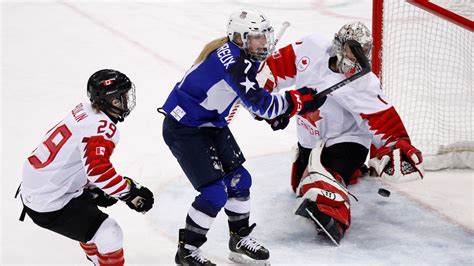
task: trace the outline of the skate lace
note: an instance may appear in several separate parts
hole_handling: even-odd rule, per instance
[[[262,247],[256,240],[256,239],[250,236],[245,236],[247,237],[243,237],[236,245],[237,249],[239,249],[243,246],[249,250],[254,251],[254,252],[258,250]]]
[[[198,262],[203,263],[209,260],[206,258],[205,258],[200,249],[196,249],[189,254],[190,255],[185,256],[185,258],[187,257],[191,257],[198,261]]]

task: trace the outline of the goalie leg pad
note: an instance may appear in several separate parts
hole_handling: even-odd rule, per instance
[[[300,215],[307,218],[311,220],[315,223],[317,231],[321,234],[326,234],[337,246],[343,237],[348,227],[333,217],[327,214],[332,212],[334,210],[328,210],[318,209],[322,207],[331,209],[337,209],[320,204],[318,205],[308,199],[303,199],[299,207],[294,214]]]
[[[348,196],[345,191],[343,191],[328,183],[320,180],[312,183],[308,183],[300,187],[301,197],[302,200],[308,200],[314,204],[319,212],[321,212],[335,219],[341,223],[347,228],[350,226],[350,202]]]
[[[296,192],[303,202],[306,200],[313,202],[315,206],[316,215],[322,213],[336,220],[344,225],[344,230],[350,226],[350,206],[349,193],[343,183],[328,172],[322,165],[320,160],[322,151],[324,147],[324,142],[320,141],[315,146],[310,155],[308,169],[310,171],[310,175],[303,178],[299,184]]]
[[[294,146],[292,150],[294,155],[291,174],[291,186],[293,191],[296,192],[296,190],[300,181],[304,175],[305,170],[308,164],[309,157],[311,152],[311,149],[306,148],[302,147],[298,142],[297,146]]]

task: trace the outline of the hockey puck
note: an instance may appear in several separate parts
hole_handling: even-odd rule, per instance
[[[378,193],[380,195],[384,197],[389,197],[391,193],[389,190],[383,188],[379,188]]]

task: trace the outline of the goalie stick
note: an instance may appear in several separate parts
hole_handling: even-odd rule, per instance
[[[336,84],[320,92],[313,95],[314,99],[319,99],[348,84],[351,82],[356,80],[365,75],[371,71],[371,67],[369,62],[363,51],[362,47],[357,41],[353,40],[347,40],[347,44],[356,58],[362,69],[357,73],[348,78],[347,78]]]

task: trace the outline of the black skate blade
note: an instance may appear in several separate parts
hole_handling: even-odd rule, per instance
[[[318,226],[321,230],[321,231],[325,233],[336,246],[339,246],[339,242],[334,239],[324,227],[319,221],[319,220],[315,218],[313,214],[307,209],[309,208],[305,208],[306,211],[309,216]]]
[[[259,260],[253,259],[246,255],[239,253],[231,251],[230,251],[228,259],[239,264],[248,265],[271,266],[269,259],[265,260]]]
[[[303,200],[295,212],[295,214],[309,219],[311,218],[308,215],[307,210],[306,212],[308,205],[312,202],[308,199],[304,199],[306,200]]]

